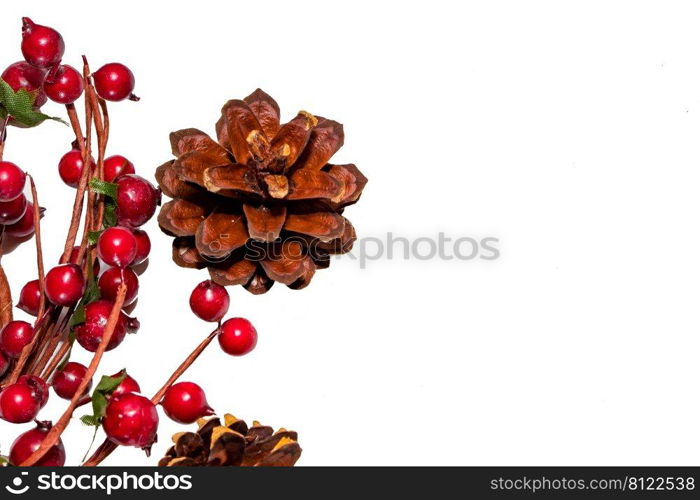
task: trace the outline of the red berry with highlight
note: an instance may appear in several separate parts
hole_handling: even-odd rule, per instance
[[[229,310],[230,298],[228,293],[224,287],[210,280],[206,280],[197,285],[190,296],[190,305],[191,309],[196,316],[205,321],[212,322],[217,322],[221,320]]]
[[[122,268],[111,267],[105,271],[99,279],[98,284],[102,298],[111,301],[116,301],[119,286],[124,282],[127,286],[127,290],[124,302],[124,306],[131,305],[137,299],[139,287],[139,282],[138,277],[131,268]]]
[[[20,356],[23,348],[31,342],[34,336],[34,329],[31,324],[24,321],[12,321],[7,323],[0,333],[0,348],[6,356],[16,358]]]
[[[0,225],[9,225],[14,224],[20,221],[24,215],[28,204],[26,197],[23,195],[20,196],[11,201],[5,202],[0,202]]]
[[[118,63],[109,63],[102,67],[93,74],[95,88],[100,97],[109,101],[121,101],[127,98],[136,99],[132,93],[135,86],[135,77],[129,68],[122,64]]]
[[[117,186],[117,213],[118,223],[123,226],[133,228],[139,227],[148,221],[154,214],[157,206],[160,202],[160,191],[155,188],[149,181],[139,176],[131,174],[132,175],[122,175],[116,180]]]
[[[62,65],[51,72],[44,84],[44,91],[47,97],[53,101],[60,104],[72,104],[83,94],[84,86],[82,75],[73,67],[66,65]]]
[[[49,388],[45,381],[41,377],[34,375],[21,375],[17,382],[29,386],[33,391],[35,398],[40,402],[40,408],[44,407],[48,401],[49,397]]]
[[[233,318],[224,322],[221,327],[221,331],[218,336],[219,343],[223,351],[230,355],[239,356],[244,355],[252,351],[255,347],[257,343],[257,331],[249,321],[243,318]]]
[[[64,307],[74,305],[82,298],[86,285],[82,270],[78,265],[72,264],[64,264],[53,268],[46,274],[45,285],[46,295],[50,302],[56,305]]]
[[[27,237],[34,233],[34,207],[31,202],[27,202],[27,207],[24,214],[20,220],[13,224],[5,226],[5,234],[19,239]]]
[[[0,417],[9,422],[14,423],[25,423],[34,419],[38,413],[41,407],[41,402],[31,387],[22,383],[17,383],[6,386],[0,393]]]
[[[116,226],[106,229],[100,236],[97,243],[97,252],[102,261],[111,266],[123,268],[128,266],[134,261],[137,251],[136,239],[131,231],[124,227]]]
[[[75,334],[77,342],[84,348],[91,352],[95,352],[99,346],[102,339],[108,322],[109,316],[114,305],[113,301],[103,300],[99,300],[88,304],[85,308],[85,322],[75,327]],[[129,317],[120,310],[119,318],[106,349],[106,351],[110,351],[120,345],[127,333],[133,333],[137,331],[140,325],[137,319]]]
[[[61,60],[63,56],[65,48],[64,42],[60,34],[55,30],[49,27],[36,24],[29,17],[24,17],[22,29],[22,42],[21,47],[22,53],[26,61],[34,66],[41,68],[48,68],[57,65]]]
[[[125,393],[110,398],[102,423],[104,431],[110,440],[116,444],[124,446],[131,446],[149,449],[155,441],[159,422],[158,413],[154,404],[144,396],[134,393]]]
[[[17,465],[21,464],[40,448],[43,441],[46,437],[52,426],[50,422],[38,422],[36,427],[18,436],[11,446],[9,458],[12,464]],[[66,457],[64,446],[60,437],[54,446],[49,449],[43,457],[33,465],[37,466],[60,467],[64,465]]]
[[[151,242],[149,237],[147,233],[140,229],[133,229],[133,233],[137,243],[137,253],[132,265],[137,265],[143,263],[148,257],[150,253],[151,249]]]
[[[21,289],[18,302],[17,307],[27,313],[33,316],[37,316],[39,311],[41,299],[41,293],[39,280],[34,280],[25,284],[23,288]]]
[[[22,195],[26,181],[26,174],[18,166],[13,163],[5,161],[0,161],[0,202],[7,202],[15,199]]]
[[[135,174],[135,168],[133,164],[126,158],[120,155],[115,155],[104,159],[104,180],[108,182],[114,182],[119,176],[124,175]]]
[[[187,424],[193,423],[200,418],[214,413],[208,404],[205,393],[199,385],[191,382],[180,382],[170,387],[165,394],[161,403],[167,416],[178,423]]]
[[[123,394],[130,393],[139,393],[141,390],[139,385],[137,381],[133,378],[127,374],[124,379],[123,379],[114,391],[110,394],[110,397],[118,396]],[[126,370],[121,370],[121,371],[111,376],[112,378],[116,378],[126,374]]]
[[[58,167],[60,176],[64,183],[71,187],[76,188],[80,181],[83,170],[84,164],[81,152],[78,150],[71,150],[60,159]],[[91,159],[91,168],[94,168],[95,164],[94,159]]]
[[[47,97],[43,90],[43,84],[45,79],[46,71],[36,67],[24,61],[20,61],[11,65],[2,73],[1,78],[16,92],[22,89],[34,94],[34,108],[39,108],[46,103]]]
[[[77,362],[68,362],[65,366],[54,375],[52,382],[52,386],[55,392],[60,398],[68,400],[73,398],[87,373],[87,367]],[[86,387],[84,393],[87,394],[92,385],[91,380]]]

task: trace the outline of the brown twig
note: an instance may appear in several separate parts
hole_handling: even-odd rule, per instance
[[[3,249],[4,239],[4,233],[5,227],[0,225],[0,328],[3,327],[13,319],[13,304],[11,290],[6,274],[2,266]]]
[[[194,362],[214,339],[220,331],[218,327],[206,337],[190,354],[173,373],[162,387],[151,399],[152,404],[158,404],[161,400],[167,391]],[[107,438],[97,449],[89,459],[83,463],[83,466],[96,466],[109,456],[118,447]]]
[[[121,284],[119,289],[100,343],[92,358],[87,370],[68,407],[43,440],[39,448],[20,464],[22,466],[30,466],[36,464],[58,441],[61,435],[69,423],[73,413],[79,404],[92,379],[97,369],[114,331],[117,325],[126,294],[126,284]]]
[[[41,236],[41,211],[38,200],[37,189],[33,178],[30,174],[29,177],[30,185],[33,203],[33,217],[36,251],[38,277],[41,296],[40,301],[40,305],[37,317],[42,319],[46,307],[45,286],[45,278],[43,256]]]
[[[50,314],[51,313],[47,311],[37,318],[34,327],[34,335],[30,343],[23,348],[19,357],[13,367],[11,374],[7,380],[5,385],[13,384],[18,380],[19,376],[23,374],[23,370],[27,362],[34,350],[35,346],[40,345],[45,338],[46,333],[49,329],[46,321]]]
[[[7,116],[0,123],[0,162],[3,158],[4,149],[7,135],[7,128],[11,117],[8,113]]]

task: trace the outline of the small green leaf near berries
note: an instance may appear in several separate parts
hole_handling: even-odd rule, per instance
[[[85,425],[94,426],[99,426],[103,417],[104,417],[109,395],[116,389],[127,376],[126,370],[122,370],[120,374],[114,377],[106,376],[102,377],[94,390],[91,398],[93,411],[93,415],[85,415],[80,419]]]
[[[117,184],[96,179],[92,179],[90,182],[90,189],[94,192],[108,197],[114,199],[117,197]]]
[[[28,127],[33,127],[38,125],[47,120],[57,121],[67,125],[65,121],[57,117],[53,117],[34,110],[34,103],[36,96],[36,92],[30,92],[25,89],[21,89],[16,92],[4,80],[0,79],[0,118],[5,118],[8,114],[17,122]]]
[[[80,417],[80,419],[83,424],[87,426],[99,426],[100,424],[100,420],[95,418],[93,415],[84,415]]]

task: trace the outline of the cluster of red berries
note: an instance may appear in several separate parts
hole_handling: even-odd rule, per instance
[[[4,226],[4,235],[18,240],[22,240],[32,235],[34,231],[33,217],[34,213],[33,204],[28,200],[24,193],[26,182],[26,173],[15,164],[7,161],[0,161],[0,226]]]
[[[84,88],[83,75],[70,65],[62,64],[65,46],[62,36],[52,28],[36,24],[26,16],[23,20],[21,50],[25,60],[17,62],[7,67],[0,77],[15,91],[26,90],[34,95],[34,108],[38,109],[46,103],[48,99],[61,104],[72,104],[83,94]],[[129,98],[136,99],[132,94],[135,84],[134,74],[127,67],[119,63],[108,63],[92,74],[97,94],[106,100],[119,101]]]

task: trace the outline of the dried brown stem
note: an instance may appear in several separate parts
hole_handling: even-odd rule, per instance
[[[7,134],[7,129],[11,116],[8,114],[3,121],[0,122],[0,161],[2,161]]]
[[[29,177],[30,185],[33,203],[33,217],[36,251],[38,277],[41,295],[39,311],[38,310],[37,318],[42,318],[46,307],[45,286],[45,278],[41,234],[41,211],[38,200],[37,189],[33,178],[30,174]]]
[[[89,365],[86,373],[75,393],[68,407],[56,423],[48,433],[37,450],[19,465],[23,466],[30,466],[36,464],[58,441],[61,435],[68,425],[74,411],[79,404],[100,363],[102,356],[106,349],[117,324],[126,293],[126,287],[123,283],[119,288],[115,302],[110,313],[108,321],[103,335],[99,345]]]
[[[41,376],[42,379],[48,382],[50,379],[54,371],[59,365],[63,360],[65,356],[69,353],[71,347],[71,343],[69,341],[65,341],[61,346],[54,354],[50,361],[44,370],[42,371]]]
[[[23,348],[21,353],[14,366],[10,376],[6,381],[5,385],[9,385],[14,383],[18,380],[19,376],[23,374],[23,370],[28,360],[33,352],[36,345],[41,345],[46,336],[46,333],[49,329],[49,325],[47,325],[46,321],[50,314],[50,312],[46,312],[37,318],[34,326],[35,332],[31,342]]]
[[[3,327],[13,319],[13,304],[10,285],[2,265],[4,234],[4,226],[0,226],[0,328]]]
[[[159,403],[167,391],[177,380],[194,362],[219,333],[219,327],[206,337],[190,354],[173,373],[162,387],[151,399],[152,403],[157,404]],[[88,460],[83,463],[83,466],[96,466],[109,456],[118,447],[108,439],[106,439],[98,448]]]

